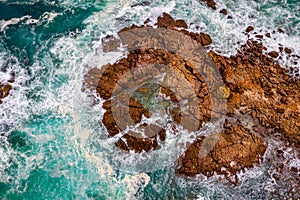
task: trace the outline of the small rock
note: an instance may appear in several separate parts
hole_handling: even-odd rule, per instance
[[[216,10],[216,2],[215,4],[214,0],[201,0],[201,1],[206,3],[208,7],[213,8],[211,9]]]
[[[171,27],[175,27],[176,25],[175,21],[169,14],[165,13],[163,13],[163,16],[158,17],[157,24],[158,27],[165,27],[163,28]]]
[[[208,45],[212,43],[212,41],[211,37],[207,34],[204,33],[200,33],[201,41],[203,42],[201,42],[203,46],[204,46]]]
[[[142,6],[146,6],[150,5],[150,2],[148,1],[143,1],[139,3],[137,3],[131,6],[132,7]]]
[[[280,55],[275,51],[272,51],[268,53],[268,55],[274,58],[276,58]]]
[[[291,54],[292,52],[292,50],[286,47],[284,50],[286,53]]]
[[[283,29],[279,28],[278,29],[279,34],[280,33],[284,33]]]
[[[226,9],[222,9],[221,11],[220,9],[220,13],[225,14],[223,15],[227,15],[227,10]]]
[[[248,26],[246,29],[247,34],[248,33],[254,30],[254,27],[252,26]]]
[[[266,33],[265,36],[269,38],[271,37],[271,34],[270,33]]]
[[[0,81],[0,105],[2,102],[1,98],[2,99],[8,96],[10,91],[12,88],[12,86],[8,84],[2,84]]]

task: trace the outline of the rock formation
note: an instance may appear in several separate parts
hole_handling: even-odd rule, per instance
[[[227,104],[227,111],[229,116],[233,116],[239,113],[244,115],[249,114],[260,122],[262,126],[275,130],[281,133],[282,139],[286,139],[295,146],[299,147],[300,143],[300,81],[296,80],[285,73],[285,69],[281,68],[278,63],[271,58],[263,54],[263,45],[256,41],[247,40],[247,44],[243,45],[238,54],[229,58],[224,57],[211,52],[210,55],[219,68],[224,80],[225,84],[230,88],[231,94]]]
[[[199,74],[193,74],[193,66],[189,63],[176,55],[163,50],[157,50],[149,49],[147,50],[137,50],[130,53],[127,57],[120,60],[115,64],[106,66],[99,80],[96,90],[100,97],[106,100],[103,105],[103,107],[106,111],[102,121],[106,127],[110,136],[115,136],[123,130],[118,126],[111,108],[111,98],[114,98],[113,92],[121,77],[132,69],[141,67],[145,63],[150,63],[161,64],[170,67],[187,77],[190,82],[197,85],[196,87],[199,100],[201,102],[198,106],[202,112],[197,120],[199,120],[199,125],[198,130],[200,128],[202,123],[210,119],[210,98],[204,81]],[[143,138],[139,136],[134,137],[135,133],[125,134],[116,144],[117,146],[126,151],[133,150],[137,152],[146,151],[157,148],[157,137],[166,138],[160,134],[155,134],[148,138]],[[128,105],[131,118],[135,124],[141,122],[143,116],[148,117],[149,118],[151,114],[149,110],[143,107],[143,105],[134,98],[131,97]],[[178,102],[176,95],[178,95],[182,99],[185,94],[179,91],[181,86],[179,84],[178,87],[173,88],[175,91],[171,91],[166,88],[160,86],[160,93],[169,98],[174,103]],[[176,109],[172,109],[170,113],[175,123],[180,123],[180,112],[176,114]],[[120,112],[115,115],[123,116],[123,112]],[[140,88],[136,88],[142,91],[147,95],[147,91],[144,91]],[[165,132],[165,129],[161,129],[160,133]],[[87,81],[92,79],[89,77]]]
[[[218,68],[225,84],[223,88],[223,95],[227,100],[226,124],[220,134],[220,138],[208,155],[200,156],[199,152],[203,145],[203,141],[208,136],[202,136],[189,146],[184,154],[179,159],[178,173],[193,176],[201,173],[207,176],[211,176],[215,173],[224,175],[232,181],[231,177],[239,171],[253,166],[260,161],[266,150],[265,138],[273,137],[271,133],[279,133],[281,139],[298,148],[300,144],[300,81],[286,74],[286,71],[273,59],[279,57],[277,52],[262,53],[267,50],[259,41],[264,37],[258,36],[258,41],[248,40],[234,56],[226,57],[210,51],[209,55]],[[179,71],[191,82],[195,82],[198,87],[196,91],[200,102],[199,107],[202,113],[198,119],[201,128],[202,123],[211,119],[211,106],[210,97],[205,82],[199,74],[195,74],[194,66],[187,61],[173,53],[164,50],[142,49],[131,51],[127,57],[120,60],[117,63],[105,66],[101,69],[93,69],[86,75],[84,88],[95,88],[100,97],[105,100],[103,107],[106,111],[103,118],[103,123],[106,127],[110,136],[114,136],[123,131],[117,124],[112,113],[111,102],[114,89],[118,81],[125,73],[146,63],[153,63],[162,64]],[[158,140],[167,141],[166,127],[153,127],[159,133],[146,137],[135,136],[136,133],[125,133],[116,144],[119,148],[127,151],[132,150],[138,152],[154,150],[158,147]],[[208,46],[212,41],[209,35],[204,33],[199,34],[188,32],[186,23],[182,20],[175,20],[169,15],[165,13],[157,21],[157,26],[177,31],[185,34],[202,46]],[[135,124],[141,122],[143,116],[150,117],[153,113],[134,97],[131,97],[129,103],[130,115]],[[170,97],[171,101],[176,103],[177,91],[169,91],[161,86],[160,91]],[[178,112],[172,115],[174,123],[178,123],[181,116]],[[131,27],[123,29],[118,33],[139,28],[133,24]],[[251,122],[251,127],[245,124],[245,115]],[[253,31],[254,27],[247,27],[246,34]],[[212,1],[205,1],[214,9],[216,9]],[[290,54],[292,50],[285,48],[285,52]],[[144,26],[149,26],[146,19]],[[139,126],[149,126],[147,123]],[[223,15],[228,13],[222,10]],[[105,43],[104,48],[108,49]]]
[[[259,163],[266,149],[266,147],[261,139],[253,132],[246,128],[239,122],[232,120],[226,120],[224,127],[217,142],[212,150],[206,156],[201,156],[201,152],[199,152],[203,144],[203,140],[206,136],[203,136],[188,147],[184,155],[180,159],[178,172],[190,176],[194,176],[201,173],[209,177],[215,173],[224,175],[230,182],[236,173],[245,168],[251,168],[255,163]],[[232,181],[236,182],[236,178]]]

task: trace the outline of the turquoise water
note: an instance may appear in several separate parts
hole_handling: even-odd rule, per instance
[[[101,122],[103,111],[100,104],[94,105],[94,99],[81,91],[84,75],[91,67],[100,67],[123,56],[123,52],[109,53],[96,53],[101,47],[101,37],[119,30],[134,23],[141,24],[149,17],[155,17],[164,11],[169,12],[176,18],[181,18],[192,24],[191,30],[197,31],[196,27],[212,36],[214,42],[211,48],[226,55],[233,54],[238,46],[236,42],[243,42],[248,38],[242,33],[248,25],[253,25],[262,33],[282,28],[286,33],[274,33],[272,39],[266,39],[265,44],[270,50],[277,50],[279,44],[289,47],[298,55],[300,54],[300,18],[299,14],[300,6],[298,1],[251,1],[243,0],[238,2],[231,0],[217,1],[219,8],[226,8],[233,19],[230,20],[196,1],[189,0],[181,1],[171,1],[155,0],[144,6],[132,6],[140,1],[89,1],[85,0],[49,1],[23,1],[1,0],[0,5],[0,65],[2,69],[6,68],[6,72],[0,72],[0,81],[6,82],[13,70],[16,81],[13,85],[15,89],[0,107],[0,199],[197,199],[232,199],[232,194],[238,199],[263,199],[270,198],[269,192],[277,186],[271,184],[267,163],[263,163],[261,167],[257,167],[241,175],[242,184],[235,188],[216,179],[186,179],[175,174],[176,160],[181,151],[179,141],[174,138],[159,151],[140,155],[132,154],[128,155],[121,152],[113,145],[117,138],[108,138],[106,131]],[[294,59],[283,55],[279,62],[284,66],[300,67],[292,64]]]

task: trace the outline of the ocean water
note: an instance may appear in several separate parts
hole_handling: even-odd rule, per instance
[[[239,174],[241,184],[237,187],[218,181],[218,177],[208,179],[201,177],[194,179],[186,179],[176,175],[176,159],[182,150],[179,144],[186,140],[183,132],[178,138],[171,138],[159,151],[148,154],[124,154],[114,146],[115,138],[108,138],[105,127],[100,123],[104,113],[101,107],[102,99],[97,99],[100,103],[95,105],[94,98],[82,91],[83,76],[93,67],[100,67],[108,63],[112,63],[124,56],[124,52],[101,53],[101,38],[108,34],[114,34],[119,30],[134,23],[141,24],[148,18],[155,18],[166,11],[176,18],[185,19],[191,30],[209,33],[213,40],[212,49],[225,55],[230,55],[235,53],[240,43],[246,42],[247,38],[242,32],[250,25],[254,26],[257,33],[272,32],[272,38],[265,38],[264,45],[270,50],[277,50],[280,45],[290,48],[294,54],[300,55],[300,2],[296,0],[269,1],[227,0],[217,0],[218,10],[214,11],[195,0],[173,1],[167,0],[137,1],[129,0],[92,0],[57,0],[53,1],[39,0],[0,0],[0,82],[6,82],[14,75],[13,90],[0,106],[0,199],[7,199],[268,199],[272,198],[271,192],[278,189],[269,174],[269,164],[265,163]],[[300,68],[295,57],[282,54],[278,61],[284,67]],[[297,155],[291,154],[289,158],[292,165],[300,166]],[[225,7],[232,19],[228,19],[218,12]],[[269,148],[281,145],[271,141]],[[285,33],[278,33],[277,28],[283,29]]]

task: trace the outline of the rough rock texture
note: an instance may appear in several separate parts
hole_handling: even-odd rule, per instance
[[[8,96],[10,91],[12,88],[13,87],[9,84],[4,84],[0,83],[0,105],[2,102],[1,98],[2,99]]]
[[[236,183],[237,179],[233,180],[234,174],[259,162],[266,149],[266,144],[262,141],[266,138],[278,136],[289,145],[299,148],[300,144],[300,81],[288,76],[273,58],[278,58],[278,52],[269,52],[265,56],[262,52],[267,50],[262,44],[253,40],[249,40],[243,45],[235,56],[227,57],[219,55],[211,51],[209,55],[218,67],[225,84],[223,94],[227,99],[227,119],[219,140],[211,152],[204,157],[199,157],[199,152],[202,147],[204,137],[198,139],[190,145],[180,160],[178,168],[178,173],[193,176],[200,173],[210,177],[215,173],[224,175],[232,182]],[[112,137],[121,131],[114,121],[110,108],[110,101],[113,89],[123,74],[142,63],[154,62],[170,66],[195,80],[191,65],[174,54],[161,50],[148,49],[132,51],[126,59],[122,59],[118,62],[104,67],[105,71],[93,69],[86,75],[86,88],[97,88],[97,92],[106,101],[102,107],[107,111],[104,115],[103,122]],[[166,130],[162,128],[159,134],[145,138],[134,137],[134,133],[125,134],[116,144],[119,148],[127,151],[132,150],[139,152],[153,150],[158,147],[158,139],[162,141],[167,139]],[[169,15],[165,13],[158,19],[157,26],[182,32],[203,46],[207,46],[212,43],[210,36],[204,33],[192,33],[182,29],[187,27],[183,20],[175,20]],[[130,114],[135,122],[140,122],[142,116],[149,117],[152,113],[141,105],[134,97],[130,102]],[[206,121],[210,118],[208,94],[204,91],[205,85],[200,76],[195,79],[200,80],[202,89],[199,90],[199,96],[205,99],[201,101],[204,106],[199,105],[202,111],[201,123]],[[177,101],[173,93],[162,88],[164,94],[170,97],[173,102]],[[252,126],[246,126],[243,120],[244,115],[251,119]],[[173,119],[177,124],[180,120],[180,114],[174,112]],[[118,33],[137,28],[136,24],[122,30]],[[250,25],[246,30],[247,35],[255,29]],[[283,47],[280,51],[290,54],[291,50]],[[210,7],[215,8],[213,1],[206,1]],[[257,40],[262,40],[263,36],[258,35]],[[271,34],[266,34],[265,37],[271,37]]]
[[[119,40],[112,35],[107,35],[106,37],[102,38],[103,52],[107,52],[116,51],[120,45],[121,44],[120,40]]]
[[[262,54],[264,48],[261,43],[254,41],[248,40],[247,44],[243,45],[238,54],[229,58],[224,57],[211,52],[209,53],[219,68],[224,79],[225,84],[230,88],[231,94],[230,98],[228,99],[227,108],[228,115],[232,116],[236,114],[240,111],[243,114],[251,114],[251,116],[259,121],[264,127],[276,130],[281,133],[282,139],[286,139],[295,146],[300,146],[300,81],[293,78],[286,74],[284,69],[279,66],[279,64],[267,56]]]
[[[163,15],[159,17],[158,16],[158,20],[156,24],[158,27],[171,29],[173,30],[177,30],[189,36],[193,39],[200,43],[202,46],[206,46],[212,43],[212,41],[211,37],[207,34],[200,32],[199,34],[197,33],[190,32],[186,30],[188,28],[187,25],[184,20],[177,20],[175,21],[169,14],[165,13],[163,13]],[[138,27],[136,25],[132,25],[131,27],[120,30],[119,33],[123,31],[125,31],[136,28]],[[185,29],[179,30],[176,28],[185,28]]]
[[[119,80],[123,75],[131,70],[140,66],[145,63],[153,63],[166,65],[183,74],[187,77],[190,82],[197,85],[196,91],[199,97],[199,102],[202,102],[198,105],[201,112],[199,119],[199,129],[203,122],[210,119],[210,97],[207,91],[204,81],[199,74],[194,74],[192,65],[176,55],[163,50],[158,50],[148,49],[146,50],[136,50],[130,53],[127,57],[120,60],[115,64],[106,66],[101,77],[88,75],[86,78],[86,83],[90,85],[99,78],[99,81],[97,85],[96,90],[100,97],[106,100],[103,105],[103,107],[106,111],[102,121],[111,136],[114,136],[124,130],[118,126],[111,109],[111,103],[110,99],[113,98],[113,92]],[[165,140],[166,136],[163,134],[156,135],[145,138],[138,136],[134,136],[135,133],[131,132],[130,134],[126,134],[115,144],[120,148],[127,151],[132,150],[137,152],[146,151],[157,148],[157,137],[159,136],[160,140]],[[143,116],[150,118],[151,113],[143,107],[143,105],[132,97],[129,102],[129,111],[131,118],[135,123],[139,123]],[[171,99],[174,102],[178,102],[176,95],[180,95],[185,96],[179,91],[171,91],[166,88],[161,87],[161,92]],[[180,123],[180,118],[181,114],[175,109],[171,111],[171,115],[175,123]],[[97,74],[97,70],[94,69],[90,72]],[[122,112],[116,114],[122,116]],[[161,130],[165,133],[165,129]],[[177,89],[180,89],[180,84]]]
[[[179,159],[180,165],[178,172],[189,176],[194,176],[201,173],[207,176],[211,176],[215,173],[225,175],[231,182],[230,176],[234,175],[241,170],[245,168],[253,167],[254,163],[259,163],[259,161],[266,149],[266,147],[263,142],[256,134],[252,132],[248,129],[242,126],[240,122],[226,120],[224,125],[224,129],[221,133],[217,142],[212,150],[205,156],[200,157],[200,150],[203,144],[204,136],[197,140],[191,145],[188,148],[183,156]]]

